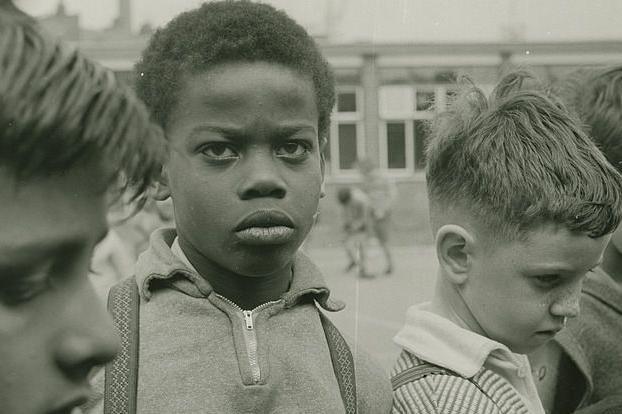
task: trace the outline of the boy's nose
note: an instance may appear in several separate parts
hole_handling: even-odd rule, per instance
[[[238,190],[238,194],[242,200],[246,200],[254,198],[265,197],[284,198],[286,194],[286,185],[282,176],[278,170],[277,162],[270,154],[258,154],[246,160],[247,168],[244,178]]]
[[[550,310],[551,314],[555,316],[562,317],[573,318],[578,316],[580,312],[580,304],[581,292],[580,288],[575,290],[574,288],[572,292],[568,292],[553,303]]]
[[[107,363],[115,357],[118,351],[119,343],[116,331],[108,314],[93,292],[90,301],[82,300],[82,311],[77,314],[70,316],[70,322],[64,329],[60,331],[56,339],[54,354],[56,364],[66,377],[75,382],[84,381],[92,368]]]

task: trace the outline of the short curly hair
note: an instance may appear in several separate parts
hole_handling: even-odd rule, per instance
[[[334,77],[332,71],[312,37],[297,23],[284,12],[276,9],[269,5],[250,2],[217,1],[204,4],[196,9],[179,15],[153,35],[135,68],[137,93],[151,110],[153,115],[160,125],[166,128],[170,113],[177,101],[184,75],[207,71],[219,64],[244,61],[251,62],[260,61],[281,64],[311,78],[314,87],[318,112],[318,131],[321,142],[326,139],[330,122],[330,115],[335,99]]]
[[[548,223],[560,225],[570,230],[585,233],[592,237],[598,237],[614,231],[622,218],[622,177],[609,163],[584,132],[580,122],[561,102],[557,97],[546,92],[529,72],[519,71],[508,74],[501,80],[489,98],[471,83],[466,83],[449,110],[436,116],[427,150],[427,163],[426,172],[431,215],[434,227],[438,226],[434,218],[443,211],[454,207],[465,209],[480,223],[505,240],[520,239],[537,226]]]

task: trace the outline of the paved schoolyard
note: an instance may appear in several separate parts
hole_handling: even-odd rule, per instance
[[[429,300],[432,294],[437,265],[433,246],[429,245],[392,246],[395,265],[394,273],[389,276],[378,276],[372,279],[363,279],[356,277],[356,272],[345,273],[344,268],[347,262],[345,254],[339,246],[331,247],[309,247],[306,252],[322,270],[334,297],[346,302],[346,310],[331,315],[331,318],[344,334],[353,339],[356,347],[362,347],[375,356],[386,370],[390,369],[399,351],[398,347],[392,343],[392,338],[402,325],[406,309],[412,304]],[[383,258],[375,256],[375,260],[379,261]]]

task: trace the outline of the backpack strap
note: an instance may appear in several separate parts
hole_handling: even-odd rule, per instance
[[[331,321],[318,309],[322,326],[324,330],[327,341],[334,372],[337,380],[344,405],[346,410],[346,414],[357,414],[357,400],[354,361],[350,348],[341,334]]]
[[[136,414],[136,404],[138,372],[139,326],[139,309],[140,299],[137,285],[133,276],[112,287],[108,297],[108,308],[112,315],[120,340],[120,348],[118,356],[105,367],[104,414]]]

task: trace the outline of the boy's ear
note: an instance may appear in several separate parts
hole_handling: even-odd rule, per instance
[[[158,179],[155,184],[155,191],[154,198],[158,201],[163,201],[169,198],[171,195],[170,189],[168,184],[169,182],[168,178],[167,167],[163,166],[162,170]]]
[[[439,228],[436,235],[436,247],[439,264],[452,283],[458,284],[462,284],[467,281],[472,262],[471,255],[474,239],[470,233],[464,228],[458,225],[452,224],[447,224]]]

